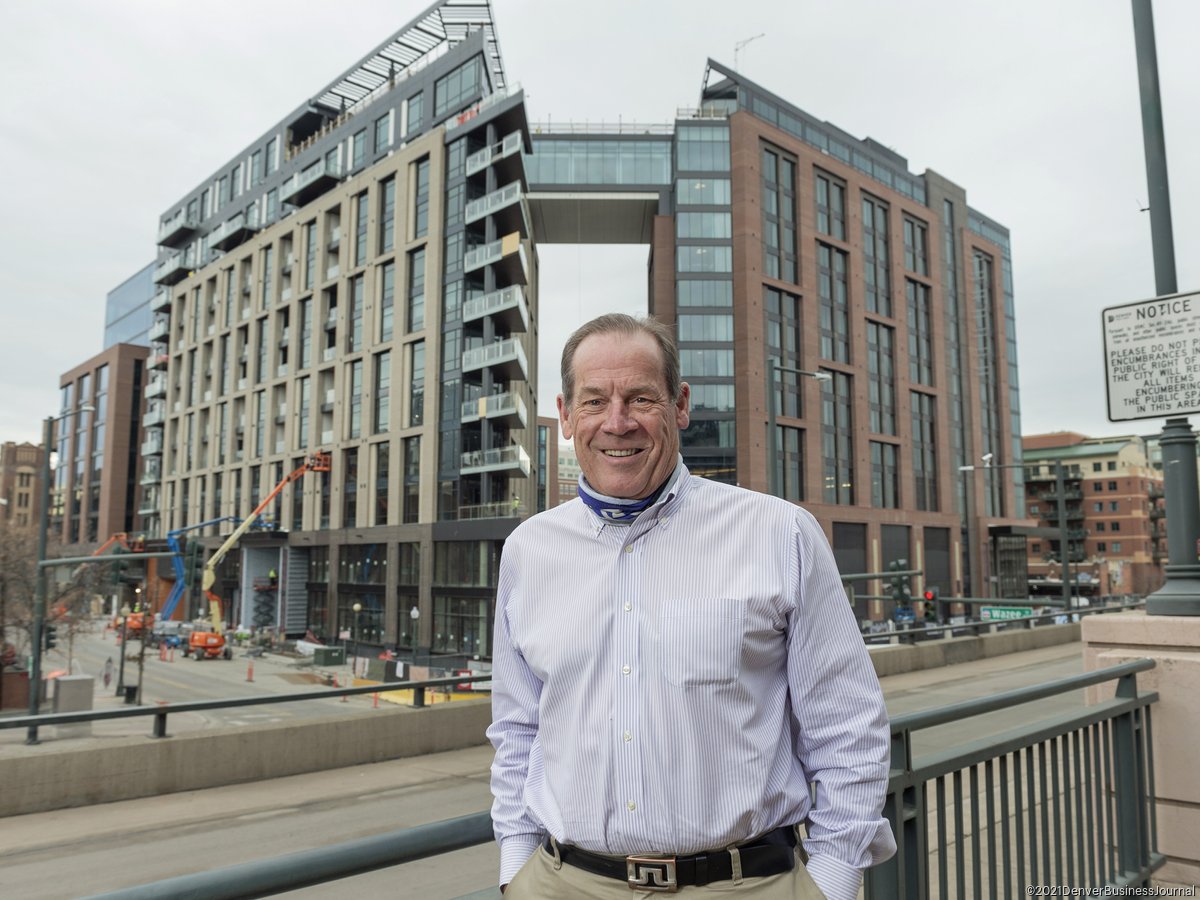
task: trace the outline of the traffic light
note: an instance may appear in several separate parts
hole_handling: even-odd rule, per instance
[[[192,540],[187,542],[185,562],[185,584],[190,585],[201,584],[204,566],[204,561],[201,544],[197,541]]]
[[[44,641],[44,647],[47,651],[57,646],[57,626],[52,624],[46,624],[43,631]]]
[[[923,595],[923,599],[927,602],[931,602],[936,603],[939,598],[939,589],[936,587],[927,587]]]
[[[907,570],[909,564],[905,558],[889,562],[889,571],[894,573],[890,579],[891,597],[898,606],[907,606],[912,600],[910,581],[910,576],[906,574],[898,574]]]

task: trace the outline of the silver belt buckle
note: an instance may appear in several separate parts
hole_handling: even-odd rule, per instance
[[[676,892],[678,888],[675,857],[626,856],[628,886],[632,890],[637,890],[661,892]]]

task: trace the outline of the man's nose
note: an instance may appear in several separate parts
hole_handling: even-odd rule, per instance
[[[637,422],[630,414],[630,408],[624,401],[617,401],[609,405],[608,413],[603,424],[604,430],[609,433],[622,434],[627,433],[637,427]]]

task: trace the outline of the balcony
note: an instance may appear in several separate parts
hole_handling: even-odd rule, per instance
[[[165,397],[167,387],[165,378],[161,377],[154,377],[149,380],[144,391],[144,396],[148,399]]]
[[[154,313],[169,313],[171,308],[172,300],[171,293],[163,288],[157,291],[152,299],[151,308]]]
[[[162,404],[151,404],[147,410],[143,417],[142,423],[145,428],[150,428],[163,425],[165,421],[165,412]]]
[[[156,496],[152,496],[143,497],[139,504],[137,514],[141,516],[151,516],[159,514],[158,504],[158,500]]]
[[[154,353],[149,356],[147,360],[147,368],[151,370],[164,370],[168,367],[169,357],[167,353]]]
[[[1082,491],[1078,489],[1064,488],[1064,496],[1066,500],[1081,500],[1083,496]],[[1051,490],[1040,495],[1040,500],[1052,503],[1056,503],[1058,498],[1058,494],[1056,490]]]
[[[232,248],[242,243],[258,229],[257,217],[248,217],[243,213],[238,213],[219,226],[209,235],[209,246],[224,251]]]
[[[504,471],[518,470],[526,477],[530,471],[530,459],[524,448],[519,445],[512,445],[508,447],[485,450],[480,450],[463,453],[461,457],[460,474],[465,475]]]
[[[528,209],[520,181],[514,181],[486,195],[466,204],[464,218],[466,225],[490,215],[495,215],[498,232],[516,232],[526,238],[530,235]]]
[[[513,424],[509,427],[527,427],[527,408],[525,402],[517,393],[505,392],[505,393],[481,396],[476,399],[463,402],[461,420],[463,424],[475,422],[485,418],[492,419],[512,416],[516,418],[518,424]]]
[[[528,381],[528,365],[524,348],[518,339],[509,339],[465,351],[462,358],[462,372],[466,373],[492,366],[500,380],[513,381]]]
[[[151,343],[160,342],[167,342],[169,334],[169,319],[164,317],[155,320],[148,332],[148,339]]]
[[[463,506],[458,507],[458,520],[508,518],[519,518],[525,514],[524,506],[517,500],[511,501],[501,501],[483,504]]]
[[[290,274],[293,270],[296,260],[296,254],[293,252],[287,252],[283,258],[280,270],[282,274]]]
[[[462,319],[464,323],[480,319],[489,315],[496,317],[504,326],[504,331],[525,333],[529,330],[530,318],[528,306],[523,288],[517,284],[496,290],[465,302],[462,309]]]
[[[520,161],[520,152],[522,148],[522,136],[519,131],[511,133],[495,144],[484,148],[468,156],[465,162],[466,175],[470,176],[486,169],[489,165],[507,160],[512,161],[504,166],[503,175],[507,177],[511,174],[523,173],[523,166]]]
[[[171,254],[156,267],[153,275],[155,284],[174,284],[187,277],[189,270],[189,263],[184,252],[176,252]]]
[[[162,222],[158,231],[157,244],[165,246],[174,246],[182,239],[194,233],[199,227],[199,221],[193,217],[187,215],[186,209],[182,207],[171,216]]]
[[[163,449],[163,440],[161,436],[161,431],[157,431],[150,434],[140,447],[142,457],[150,457],[161,456]]]
[[[464,256],[464,272],[469,273],[488,265],[494,265],[501,278],[509,283],[528,284],[528,268],[525,249],[520,239],[520,234],[514,233],[506,234],[502,239],[470,249]]]
[[[145,460],[139,484],[143,486],[158,484],[161,479],[161,460],[155,457]]]
[[[336,162],[322,158],[287,180],[280,188],[280,202],[302,206],[319,196],[337,184],[343,176],[342,169]]]
[[[1166,511],[1163,507],[1155,506],[1149,510],[1149,518],[1153,520],[1163,519],[1166,515]]]

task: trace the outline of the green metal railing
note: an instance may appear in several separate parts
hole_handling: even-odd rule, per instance
[[[1148,885],[1151,873],[1166,861],[1156,848],[1150,705],[1157,700],[1157,693],[1137,694],[1136,673],[1154,668],[1154,660],[1144,659],[1055,682],[900,717],[892,721],[892,772],[885,812],[897,839],[897,855],[866,873],[866,900],[945,898],[1002,898],[1025,896],[1030,886],[1069,885],[1078,889]],[[1117,684],[1113,699],[966,744],[913,758],[914,732],[1115,680]]]
[[[865,900],[1026,897],[1028,886],[1116,887],[1148,884],[1150,876],[1166,860],[1157,850],[1150,708],[1158,693],[1137,694],[1136,674],[1154,668],[1154,660],[1143,659],[1046,684],[898,717],[891,722],[893,765],[885,811],[899,845],[896,856],[866,872]],[[490,813],[480,813],[280,857],[208,871],[99,895],[104,900],[236,900],[282,893],[492,841]],[[914,758],[913,734],[924,730],[1116,680],[1114,698],[995,735]],[[469,895],[480,899],[500,896],[494,887]]]

